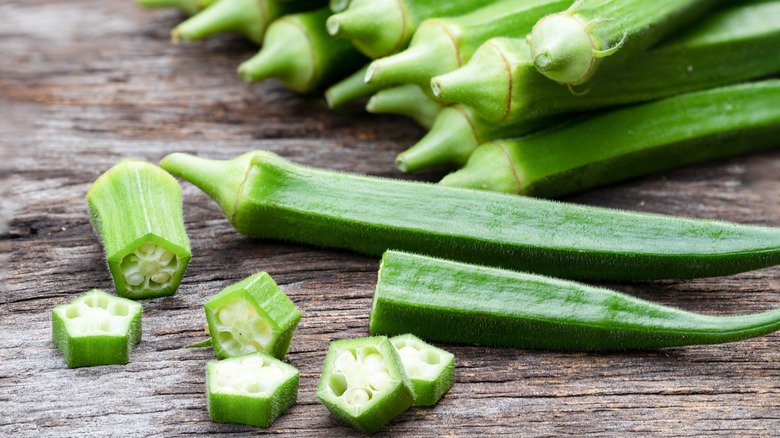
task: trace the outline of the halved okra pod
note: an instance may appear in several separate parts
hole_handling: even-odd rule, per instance
[[[52,311],[52,340],[60,351],[69,367],[78,367],[111,364],[127,364],[132,348],[140,341],[142,332],[141,305],[130,300],[112,296],[102,291],[94,289],[66,304],[55,307]]]
[[[260,272],[249,277],[224,289],[205,304],[205,311],[208,323],[208,329],[212,337],[214,352],[218,357],[223,358],[260,351],[267,352],[280,359],[284,357],[288,349],[294,332],[302,314],[266,272]]]
[[[350,249],[368,254],[379,255],[392,248],[464,261],[574,278],[637,280],[672,278],[691,278],[724,275],[780,264],[780,228],[761,227],[596,208],[498,193],[453,188],[427,183],[402,181],[323,170],[294,164],[270,152],[255,151],[227,161],[210,160],[179,153],[167,156],[160,164],[166,170],[195,184],[216,200],[237,231],[250,236],[284,239],[329,247]]]
[[[404,115],[412,118],[420,125],[424,128],[430,129],[438,113],[442,108],[442,106],[428,97],[417,85],[411,84],[405,84],[385,89],[378,92],[371,97],[366,105],[366,110],[370,113],[384,113]]]
[[[412,334],[403,334],[389,339],[398,352],[406,372],[410,379],[415,397],[414,404],[428,406],[436,404],[452,385],[454,380],[454,355],[446,351],[426,343]]]
[[[645,301],[618,292],[554,278],[475,265],[388,250],[382,260],[370,315],[370,330],[372,334],[412,333],[426,340],[464,344],[489,345],[553,350],[608,351],[670,347],[731,342],[761,336],[780,329],[780,309],[758,314],[719,317],[694,313]]]
[[[329,18],[327,22],[327,30],[333,37],[350,39],[359,51],[371,58],[378,58],[392,54],[404,49],[421,21],[434,17],[456,16],[476,9],[496,0],[454,0],[448,1],[426,0],[351,0],[345,9]]]
[[[267,427],[286,410],[297,402],[299,379],[299,373],[297,369],[263,352],[256,352],[250,354],[207,363],[206,378],[209,417],[212,421],[238,423],[261,427]]]
[[[145,8],[175,8],[180,10],[186,14],[191,16],[196,14],[215,2],[217,0],[136,0],[137,4]]]
[[[780,1],[752,0],[727,7],[704,18],[698,23],[648,51],[638,54],[629,61],[601,72],[587,83],[587,93],[577,95],[538,74],[534,68],[528,44],[522,39],[500,38],[491,40],[480,48],[463,68],[432,79],[433,93],[444,101],[461,103],[472,107],[486,120],[494,123],[534,117],[546,114],[563,113],[651,100],[768,75],[780,70],[780,56],[776,56],[776,49],[780,44]]]
[[[780,146],[780,80],[773,79],[694,92],[596,115],[560,128],[524,139],[487,143],[475,150],[465,167],[445,177],[441,183],[448,186],[476,188],[541,197],[557,197],[691,163]]]
[[[354,73],[330,86],[325,92],[325,96],[328,107],[332,109],[341,107],[345,104],[372,95],[386,87],[382,85],[374,85],[365,83],[364,79],[368,66],[366,65]]]
[[[396,416],[412,406],[414,399],[411,382],[405,371],[400,356],[387,337],[375,337],[336,341],[331,343],[326,356],[316,395],[333,416],[368,434],[374,433]]]
[[[109,268],[118,296],[134,299],[142,299],[174,295],[191,258],[189,241],[183,224],[181,191],[178,183],[172,176],[153,164],[128,159],[124,159],[98,178],[87,193],[87,200],[92,226],[105,251]]]
[[[246,81],[255,82],[270,78],[277,78],[288,88],[301,93],[308,92],[324,87],[364,64],[367,60],[356,51],[348,41],[335,40],[329,36],[325,30],[325,22],[330,14],[329,9],[325,8],[311,12],[287,15],[275,21],[269,26],[264,45],[256,55],[239,66],[238,73]]]

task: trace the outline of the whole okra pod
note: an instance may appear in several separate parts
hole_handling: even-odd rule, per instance
[[[256,151],[225,161],[205,159],[178,153],[167,156],[160,164],[166,170],[193,183],[215,199],[237,231],[250,236],[282,239],[379,255],[389,248],[460,260],[573,278],[637,280],[718,276],[776,265],[780,262],[780,229],[604,209],[504,194],[446,187],[434,184],[402,181],[322,170],[293,164],[270,152]]]
[[[332,39],[325,30],[325,22],[330,15],[329,8],[323,8],[316,11],[284,16],[270,25],[262,48],[255,56],[241,64],[238,69],[239,75],[248,82],[255,82],[270,78],[278,78],[286,87],[301,93],[313,91],[328,85],[364,64],[367,60],[356,51],[348,41]]]
[[[430,129],[437,115],[442,108],[440,104],[430,99],[417,85],[411,84],[405,84],[379,91],[370,98],[366,106],[366,110],[370,113],[386,113],[404,115],[411,117],[419,124],[426,129]]]
[[[633,58],[628,62],[601,72],[587,83],[587,93],[576,95],[541,76],[535,70],[528,45],[524,40],[504,38],[492,39],[482,46],[463,68],[432,79],[431,84],[435,96],[447,102],[456,102],[473,107],[485,119],[494,123],[539,116],[545,114],[562,113],[645,101],[764,76],[780,70],[780,56],[775,56],[776,49],[780,44],[780,1],[745,1],[710,15],[688,30]]]

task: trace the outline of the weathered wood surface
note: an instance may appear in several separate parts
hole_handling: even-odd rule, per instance
[[[0,189],[2,204],[0,252],[4,278],[0,306],[0,435],[39,436],[168,436],[190,434],[251,434],[267,432],[253,427],[210,423],[205,407],[203,366],[214,357],[210,349],[182,349],[184,345],[204,339],[202,304],[221,288],[259,270],[269,271],[304,314],[286,360],[301,370],[300,402],[269,428],[268,433],[292,436],[356,436],[356,432],[332,419],[314,394],[327,346],[331,340],[366,336],[369,307],[378,264],[375,258],[287,243],[252,240],[234,233],[213,202],[191,185],[183,184],[184,212],[194,257],[177,296],[143,302],[143,337],[128,365],[68,369],[50,339],[50,309],[92,288],[114,289],[100,248],[88,222],[84,197],[92,181],[125,155],[154,162],[170,152],[183,151],[224,159],[255,148],[269,149],[301,163],[372,174],[401,177],[392,164],[393,157],[422,133],[408,120],[330,113],[318,99],[297,97],[274,83],[249,86],[238,81],[234,68],[255,49],[237,38],[225,37],[173,48],[168,44],[168,32],[181,17],[172,11],[141,11],[131,2],[29,0],[22,2],[0,1]],[[456,383],[435,408],[413,408],[392,421],[378,436],[574,435],[591,434],[627,436],[777,435],[780,428],[780,334],[732,344],[616,354],[566,354],[502,348],[446,346],[457,355]],[[780,152],[767,152],[685,168],[576,196],[573,202],[780,227]],[[724,315],[763,311],[780,306],[780,267],[723,278],[613,286],[630,294],[699,312]],[[419,177],[432,180],[442,175],[432,172]]]

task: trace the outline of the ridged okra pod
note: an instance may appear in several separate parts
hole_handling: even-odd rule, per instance
[[[419,124],[426,129],[430,129],[437,115],[442,108],[442,106],[428,97],[417,85],[411,84],[405,84],[385,89],[378,92],[371,97],[367,103],[366,110],[370,113],[384,113],[404,115],[412,118]]]
[[[171,33],[172,42],[176,45],[180,40],[189,41],[198,40],[214,34],[225,33],[239,33],[258,44],[263,44],[264,36],[270,23],[285,15],[314,9],[320,7],[324,4],[324,0],[297,0],[285,2],[280,2],[273,0],[217,0],[215,4],[178,25]]]
[[[160,165],[168,171],[193,183],[215,199],[238,232],[251,236],[284,239],[327,247],[350,249],[367,254],[378,255],[391,248],[464,261],[573,278],[635,280],[702,277],[724,275],[776,265],[780,262],[780,229],[596,208],[504,194],[446,187],[434,184],[403,181],[343,173],[296,165],[270,152],[256,151],[225,161],[205,159],[178,153],[167,156]]]
[[[481,44],[493,37],[524,37],[540,18],[565,8],[571,4],[571,0],[501,0],[461,16],[445,18],[433,18],[423,21],[415,32],[407,49],[388,57],[378,59],[371,64],[366,76],[366,82],[380,84],[413,83],[430,92],[430,78],[455,70],[466,63]]]
[[[475,151],[466,166],[444,178],[441,183],[448,186],[478,188],[541,197],[557,197],[695,162],[780,146],[780,80],[773,79],[694,92],[636,106],[618,109],[582,120],[552,131],[520,140],[484,144]]]
[[[765,335],[780,329],[780,309],[757,314],[734,316],[713,316],[693,313],[653,303],[614,291],[565,280],[393,251],[387,251],[382,260],[370,315],[370,330],[372,334],[412,333],[426,340],[452,343],[501,346],[550,350],[607,351],[630,350],[732,342]]]
[[[87,202],[92,226],[105,251],[108,265],[117,292],[120,296],[133,299],[142,299],[173,295],[177,290],[191,257],[190,247],[183,221],[181,191],[177,182],[172,176],[153,164],[128,159],[124,159],[98,178],[87,193]]]
[[[371,58],[379,58],[398,52],[406,47],[421,21],[429,18],[461,15],[491,3],[496,0],[453,0],[449,1],[427,0],[350,0],[347,8],[328,19],[327,26],[328,31],[333,37],[350,39],[357,49]]]
[[[217,0],[136,0],[136,3],[140,6],[146,8],[173,8],[178,9],[186,14],[191,16],[196,14],[215,2]]]
[[[263,47],[256,55],[239,66],[238,73],[246,81],[255,82],[270,78],[277,78],[288,88],[301,93],[308,92],[327,86],[365,63],[366,59],[356,51],[348,41],[332,39],[325,30],[325,22],[330,14],[329,9],[323,8],[316,11],[285,16],[272,23],[269,27]]]
[[[326,356],[316,394],[333,416],[367,434],[371,434],[377,431],[394,417],[412,406],[414,399],[411,382],[404,369],[402,361],[396,349],[385,336],[367,338],[333,341]]]
[[[546,77],[560,84],[575,85],[585,82],[598,70],[625,60],[656,43],[682,26],[711,10],[724,0],[577,0],[565,11],[547,16],[539,20],[528,37],[533,63],[537,71]]]
[[[485,119],[494,123],[538,116],[544,114],[562,113],[645,101],[764,76],[780,70],[780,56],[776,56],[776,49],[780,43],[780,1],[751,1],[741,3],[718,11],[706,17],[689,29],[636,56],[627,62],[601,72],[585,85],[586,94],[575,94],[538,74],[534,68],[528,44],[524,40],[504,38],[493,39],[481,47],[463,68],[433,79],[431,83],[435,95],[444,101],[461,103],[473,107]]]
[[[348,103],[371,95],[385,88],[383,85],[367,84],[364,80],[368,65],[364,65],[361,69],[330,86],[325,92],[325,96],[328,107],[332,109],[340,107]]]
[[[436,404],[452,385],[454,381],[454,355],[446,351],[426,343],[412,334],[402,334],[389,339],[397,351],[412,385],[415,405],[430,406]]]

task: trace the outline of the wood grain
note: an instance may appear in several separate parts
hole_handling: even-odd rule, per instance
[[[224,159],[252,149],[269,149],[302,164],[406,179],[393,167],[393,156],[413,143],[423,132],[405,119],[329,112],[320,98],[296,96],[272,81],[259,85],[244,85],[234,73],[237,65],[257,50],[243,40],[228,36],[176,47],[169,46],[168,33],[182,17],[172,11],[142,11],[131,2],[29,0],[22,2],[0,0],[0,200],[0,288],[0,436],[156,436],[269,433],[288,436],[355,436],[357,432],[331,418],[314,394],[329,341],[368,335],[367,320],[379,260],[347,252],[245,238],[234,232],[213,202],[190,184],[183,184],[184,213],[194,258],[176,296],[143,302],[143,337],[128,365],[68,369],[51,341],[50,309],[92,288],[114,289],[100,247],[88,223],[84,197],[94,179],[125,155],[154,162],[175,150]],[[574,435],[773,436],[780,428],[780,334],[731,344],[615,354],[576,354],[464,346],[443,346],[457,355],[456,383],[435,408],[412,408],[392,421],[378,436]],[[204,339],[202,303],[222,288],[259,270],[269,271],[304,314],[286,360],[301,371],[300,401],[267,430],[239,425],[210,423],[205,407],[204,366],[215,357],[210,349],[182,349],[185,345]],[[693,166],[587,193],[568,199],[579,203],[780,227],[780,152],[773,151]],[[763,311],[780,306],[779,267],[722,278],[610,285],[629,294],[699,312],[723,315]],[[443,173],[433,170],[413,178],[436,181]]]

